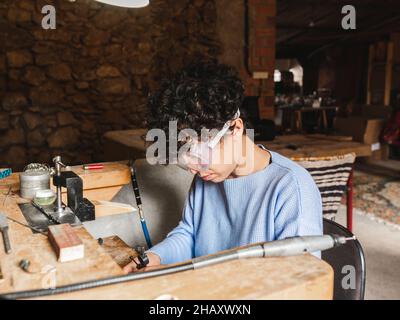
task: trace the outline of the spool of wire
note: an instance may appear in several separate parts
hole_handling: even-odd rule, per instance
[[[41,190],[45,190],[50,188],[50,182],[51,170],[46,164],[32,163],[25,167],[23,172],[20,173],[20,187],[21,197],[26,199],[30,199],[30,200],[34,198],[37,191]]]

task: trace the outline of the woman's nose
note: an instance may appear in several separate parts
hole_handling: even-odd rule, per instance
[[[197,173],[201,178],[205,177],[209,175],[209,173],[205,171],[197,171]]]

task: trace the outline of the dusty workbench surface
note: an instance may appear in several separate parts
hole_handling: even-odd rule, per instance
[[[328,264],[310,255],[262,259],[251,259],[243,261],[233,261],[201,269],[120,284],[42,298],[40,299],[154,299],[164,294],[169,294],[179,299],[331,299],[333,291],[333,270]],[[47,237],[41,234],[33,234],[31,230],[9,220],[9,235],[13,252],[7,256],[4,251],[3,241],[0,236],[0,266],[3,277],[0,281],[0,293],[46,288],[55,284],[59,286],[124,274],[122,269],[114,259],[112,254],[91,237],[84,227],[77,227],[76,231],[85,246],[85,259],[63,263],[59,263]],[[5,195],[1,194],[0,199],[0,210],[14,219],[26,223],[18,205],[21,200],[17,195],[8,196],[4,204]],[[27,259],[31,262],[30,273],[25,272],[18,266],[21,259]]]

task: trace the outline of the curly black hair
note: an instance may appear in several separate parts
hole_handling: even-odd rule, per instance
[[[149,129],[154,128],[159,128],[168,132],[168,127],[169,121],[177,121],[178,129],[190,128],[199,133],[203,128],[210,129],[221,129],[226,122],[234,117],[235,114],[242,104],[244,99],[244,88],[243,84],[234,68],[223,64],[209,61],[192,64],[188,66],[168,79],[163,80],[159,89],[149,97],[149,111],[147,122]],[[242,113],[241,118],[245,120]]]

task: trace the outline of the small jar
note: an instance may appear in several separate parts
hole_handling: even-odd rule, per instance
[[[50,189],[47,189],[43,190],[37,190],[33,201],[40,206],[48,206],[52,205],[55,201],[56,199],[56,195],[54,191]]]

